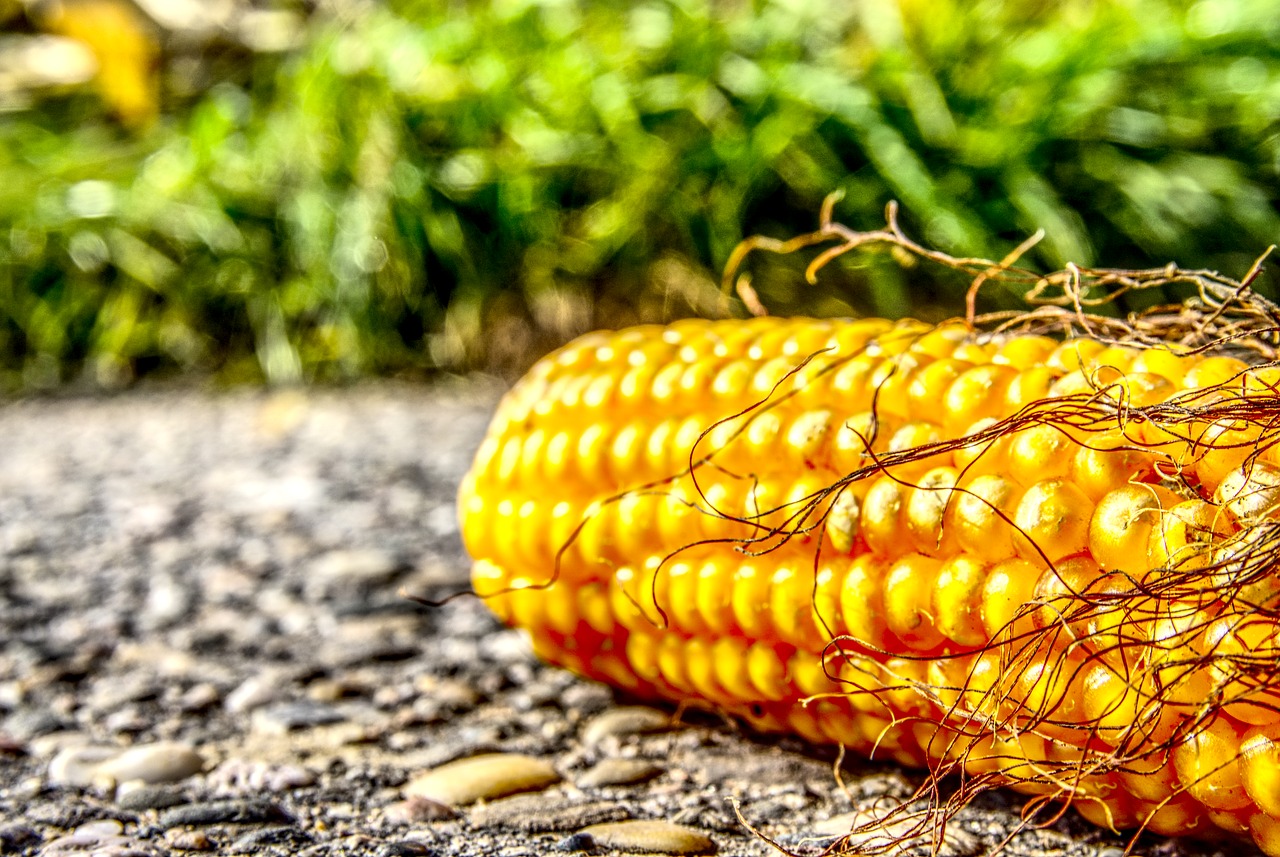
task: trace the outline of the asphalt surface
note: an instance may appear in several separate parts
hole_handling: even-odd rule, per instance
[[[819,854],[834,840],[823,821],[898,803],[920,783],[919,773],[848,758],[835,777],[835,754],[791,739],[750,735],[711,712],[629,707],[639,703],[536,662],[519,633],[501,628],[477,600],[464,596],[427,608],[406,596],[443,601],[466,591],[468,569],[454,515],[454,494],[500,392],[493,384],[477,382],[432,388],[386,385],[343,390],[274,393],[136,392],[115,397],[21,401],[0,405],[0,854],[152,855],[169,853],[527,855],[609,847],[580,830],[597,822],[643,819],[678,825],[727,855]],[[991,853],[1093,857],[1126,847],[1126,839],[1093,828],[1070,814],[1044,829],[1019,829],[1020,797],[997,792],[964,811],[937,843],[917,838],[901,851],[955,857]],[[407,786],[426,771],[482,753],[521,754],[551,763],[555,780],[519,797],[448,806],[412,795]],[[1254,853],[1251,845],[1140,839],[1136,851],[1169,856]],[[653,835],[632,849],[685,847]]]

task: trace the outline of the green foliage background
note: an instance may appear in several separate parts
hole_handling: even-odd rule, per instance
[[[515,370],[544,349],[586,328],[715,311],[717,272],[738,240],[756,232],[785,236],[812,228],[822,197],[840,188],[839,220],[860,229],[881,226],[886,201],[900,200],[908,232],[948,252],[998,257],[1040,226],[1048,233],[1029,261],[1049,270],[1068,262],[1144,267],[1172,260],[1238,275],[1280,234],[1280,4],[1274,0],[1069,0],[1054,2],[914,0],[725,2],[651,0],[619,13],[615,4],[582,0],[497,0],[488,4],[402,1],[369,6],[355,19],[313,19],[305,46],[287,57],[259,57],[243,85],[224,81],[139,135],[119,130],[86,95],[0,119],[0,389],[44,388],[69,381],[113,385],[150,373],[289,382],[476,367]],[[755,285],[776,313],[953,314],[965,283],[872,256],[847,261],[816,289],[802,284],[800,260],[758,259]]]

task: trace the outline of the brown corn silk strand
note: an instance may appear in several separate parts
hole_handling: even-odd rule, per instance
[[[1240,283],[1209,272],[1067,270],[1046,278],[986,260],[953,260],[906,240],[890,211],[885,231],[859,234],[831,222],[828,205],[819,232],[788,242],[755,241],[744,248],[787,251],[836,240],[818,263],[865,244],[887,244],[988,280],[1027,283],[1035,310],[943,324],[796,320],[698,321],[586,337],[540,363],[503,402],[460,496],[464,539],[476,560],[474,587],[506,621],[528,630],[541,657],[637,694],[716,706],[766,731],[785,731],[929,770],[917,798],[867,826],[895,825],[895,836],[938,835],[945,821],[982,790],[1007,785],[1029,794],[1027,819],[1043,822],[1070,806],[1110,829],[1196,835],[1220,829],[1251,838],[1269,854],[1280,854],[1280,413],[1276,308]],[[1195,299],[1124,320],[1089,313],[1108,294],[1190,283]]]

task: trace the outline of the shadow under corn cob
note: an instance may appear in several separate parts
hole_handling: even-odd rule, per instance
[[[1276,514],[1280,493],[1276,368],[1252,368],[1233,356],[1111,346],[1093,340],[971,333],[965,325],[759,318],[748,321],[696,321],[588,335],[542,361],[504,398],[460,495],[463,537],[475,561],[473,587],[505,621],[527,630],[540,657],[641,695],[707,702],[759,726],[963,777],[962,791],[1009,784],[1044,801],[1069,801],[1090,820],[1108,827],[1193,835],[1217,828],[1252,837],[1268,854],[1280,854],[1280,667]]]

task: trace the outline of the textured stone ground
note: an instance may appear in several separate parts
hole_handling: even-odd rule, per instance
[[[913,788],[914,773],[848,759],[837,784],[830,754],[795,742],[752,738],[709,714],[625,707],[610,691],[536,664],[518,633],[502,630],[472,598],[424,609],[401,593],[439,599],[465,589],[467,568],[454,521],[453,494],[497,397],[493,389],[378,386],[356,390],[273,394],[134,393],[116,398],[37,401],[0,405],[0,854],[159,854],[172,853],[526,855],[607,846],[608,834],[581,835],[587,825],[628,819],[661,819],[689,831],[641,829],[639,848],[705,848],[706,838],[725,855],[776,855],[766,836],[798,854],[818,854],[830,839],[821,820],[894,802]],[[559,781],[522,796],[451,808],[415,793],[415,778],[450,761],[496,751],[548,761]],[[1016,827],[1018,798],[996,794],[964,813],[940,848],[949,857],[987,853]],[[1012,855],[1098,855],[1125,843],[1069,817],[1049,829],[1020,831],[1005,846]],[[1214,848],[1143,839],[1137,850],[1168,855],[1216,854]],[[501,787],[505,761],[480,788]]]

